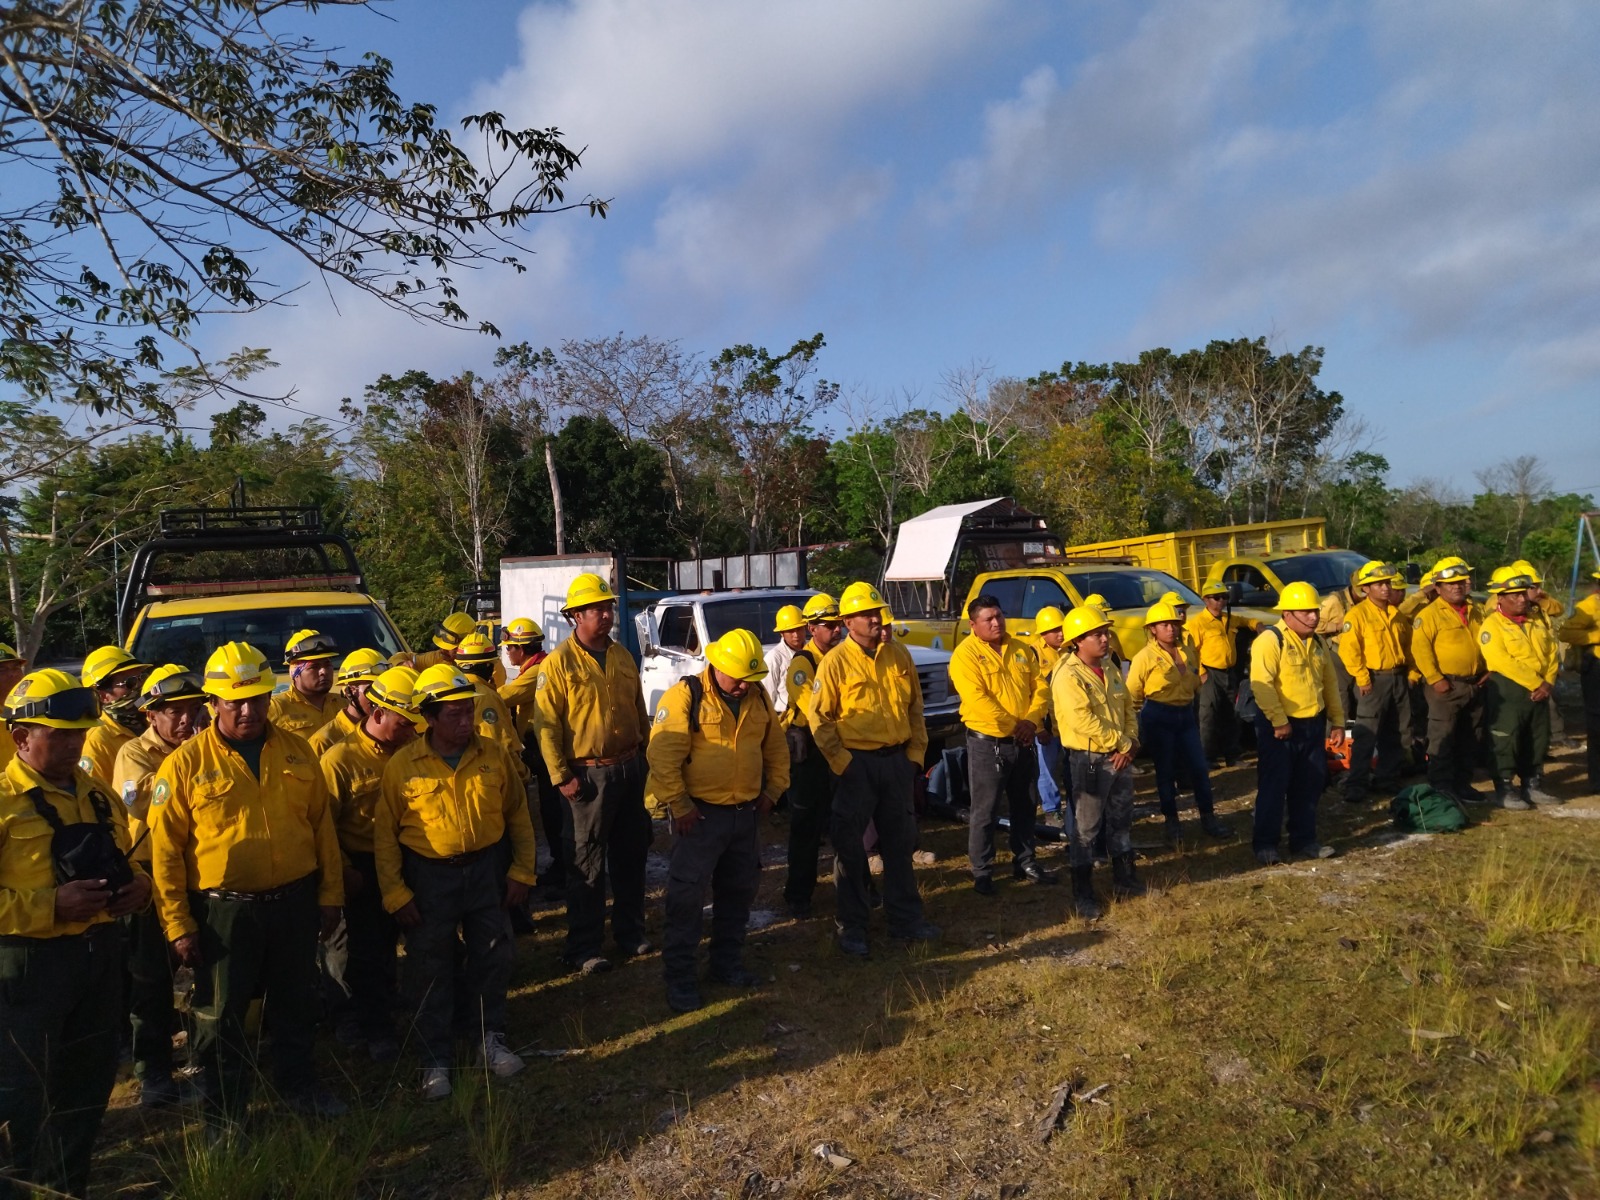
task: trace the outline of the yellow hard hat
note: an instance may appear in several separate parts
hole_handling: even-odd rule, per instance
[[[226,643],[212,653],[205,666],[203,689],[208,694],[219,699],[238,700],[269,694],[273,691],[276,681],[270,664],[260,651],[248,643],[235,641]]]
[[[431,633],[431,641],[440,650],[453,650],[463,637],[473,632],[476,628],[476,623],[469,614],[462,612],[452,612],[434,627]]]
[[[1321,598],[1315,587],[1308,582],[1298,581],[1287,584],[1279,594],[1276,610],[1282,612],[1320,610]]]
[[[138,660],[126,650],[114,645],[100,646],[88,654],[84,662],[81,681],[84,686],[99,688],[114,675],[129,671],[149,669],[149,665]]]
[[[1062,628],[1065,617],[1061,609],[1052,605],[1048,605],[1039,609],[1034,618],[1034,633],[1040,636]]]
[[[760,643],[753,633],[743,629],[734,629],[724,634],[706,649],[707,660],[715,669],[735,679],[747,682],[759,681],[767,676],[768,672]]]
[[[286,642],[284,654],[285,661],[291,663],[333,659],[339,657],[339,650],[333,638],[318,631],[310,629],[303,629],[292,634]]]
[[[1146,627],[1161,622],[1182,622],[1183,619],[1172,604],[1162,599],[1148,609],[1144,622]]]
[[[887,606],[882,596],[874,586],[864,581],[857,581],[849,585],[842,594],[839,603],[839,616],[844,617],[883,609]]]
[[[142,684],[135,706],[140,710],[147,711],[160,705],[179,700],[204,699],[205,693],[202,681],[199,676],[179,664],[166,664],[154,669]]]
[[[462,638],[456,650],[455,661],[465,664],[479,664],[493,661],[497,656],[497,651],[491,639],[483,633],[477,631]]]
[[[616,596],[608,584],[598,574],[586,572],[575,577],[569,585],[561,611],[567,613],[590,605],[615,602]]]
[[[781,633],[805,629],[808,623],[804,614],[800,607],[795,605],[785,605],[778,610],[774,624],[774,632]]]
[[[0,664],[4,664],[24,661],[13,646],[5,643],[0,643]]]
[[[1519,559],[1511,565],[1517,570],[1527,576],[1533,585],[1542,587],[1543,581],[1542,575],[1528,560]]]
[[[1533,585],[1533,580],[1518,563],[1498,568],[1492,573],[1485,590],[1491,594],[1502,594],[1526,590]]]
[[[1356,586],[1363,587],[1383,582],[1399,583],[1402,577],[1397,568],[1384,562],[1375,560],[1367,563],[1358,570],[1356,577]]]
[[[359,681],[374,679],[387,668],[387,660],[379,651],[369,648],[362,648],[354,651],[345,657],[335,676],[335,684],[342,687]]]
[[[1158,603],[1167,605],[1175,609],[1188,607],[1190,603],[1177,592],[1169,590],[1160,597]]]
[[[1430,573],[1435,583],[1443,582],[1455,579],[1464,579],[1470,576],[1472,568],[1464,559],[1458,556],[1446,556],[1435,563]]]
[[[416,678],[414,685],[414,697],[419,710],[431,703],[441,703],[454,700],[476,698],[477,686],[472,679],[449,663],[439,663],[425,669]]]
[[[807,600],[802,610],[803,616],[810,622],[818,622],[839,619],[840,615],[838,603],[832,596],[826,593],[816,593]]]
[[[1068,643],[1074,643],[1084,636],[1097,630],[1109,628],[1111,624],[1109,617],[1099,608],[1087,603],[1074,608],[1065,615],[1062,626],[1064,640]]]
[[[523,617],[514,619],[502,628],[502,643],[508,645],[526,645],[543,641],[543,632],[539,625],[530,618]]]
[[[1431,570],[1423,573],[1418,584],[1419,588],[1426,588],[1435,585],[1437,581],[1435,572]]]
[[[90,729],[98,723],[100,709],[94,689],[67,672],[48,668],[26,674],[4,700],[3,719],[10,724],[34,724],[59,729]]]
[[[374,680],[368,691],[367,697],[370,703],[397,713],[407,718],[420,730],[427,727],[421,715],[416,689],[418,674],[413,668],[401,666],[387,669]]]
[[[1099,610],[1109,620],[1113,611],[1105,597],[1098,593],[1092,593],[1083,600],[1083,606]]]
[[[1200,595],[1204,598],[1215,596],[1228,597],[1230,593],[1226,583],[1219,578],[1205,583],[1200,590]]]

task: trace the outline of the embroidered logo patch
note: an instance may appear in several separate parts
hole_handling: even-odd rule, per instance
[[[78,762],[79,768],[87,773],[92,770],[92,765],[90,760],[86,757],[81,757]]]
[[[668,717],[668,713],[665,707],[661,707],[656,711],[654,723],[659,724],[664,723]]]
[[[1492,641],[1490,632],[1485,631],[1480,636],[1480,642],[1485,645],[1487,645]]]
[[[157,780],[152,794],[151,807],[158,807],[164,804],[170,796],[170,784],[165,778]]]
[[[492,708],[487,708],[482,715],[482,719],[486,724],[494,725],[498,723],[498,712]]]
[[[132,779],[124,781],[121,797],[125,806],[130,808],[134,805],[137,793],[137,783]]]
[[[536,679],[535,688],[536,691],[543,690],[547,682],[547,677],[542,671]]]
[[[796,670],[794,678],[796,685],[802,687],[805,685],[807,678],[807,673],[804,669]]]
[[[1343,625],[1343,632],[1350,632],[1352,629],[1352,622],[1346,621]]]

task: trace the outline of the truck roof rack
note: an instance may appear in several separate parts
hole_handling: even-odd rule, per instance
[[[159,513],[157,534],[135,551],[118,604],[119,629],[127,630],[141,607],[154,599],[280,589],[285,584],[325,590],[363,592],[366,586],[350,541],[324,527],[320,509],[315,506],[246,506],[240,485],[230,506],[169,509]]]

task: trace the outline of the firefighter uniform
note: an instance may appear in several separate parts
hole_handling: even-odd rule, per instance
[[[278,1091],[293,1099],[313,1091],[312,1046],[320,1010],[317,950],[322,908],[343,904],[342,865],[325,782],[306,740],[269,723],[264,738],[250,749],[259,756],[257,768],[212,725],[169,754],[156,775],[150,806],[157,908],[169,942],[197,934],[203,963],[194,973],[195,1054],[204,1069],[207,1096],[231,1117],[241,1116],[248,1101],[254,1069],[244,1023],[252,999],[265,991]],[[207,664],[208,690],[214,669]]]
[[[570,865],[567,895],[568,934],[563,956],[574,967],[601,958],[608,876],[612,893],[612,934],[625,956],[646,947],[644,917],[644,872],[653,832],[644,802],[645,766],[642,755],[650,724],[634,659],[623,646],[612,640],[599,656],[570,636],[542,662],[538,676],[539,742],[553,788],[577,776],[582,784],[577,799],[563,802],[562,836]]]
[[[1189,617],[1185,627],[1185,635],[1194,645],[1199,665],[1198,724],[1207,758],[1231,765],[1237,761],[1240,753],[1239,722],[1235,701],[1243,675],[1239,657],[1238,635],[1242,631],[1260,632],[1261,622],[1237,616],[1225,608],[1220,616],[1213,616],[1208,609],[1203,608]]]
[[[414,901],[422,923],[405,931],[407,984],[416,1008],[415,1026],[425,1069],[450,1067],[454,1019],[480,1021],[484,1036],[504,1033],[506,992],[514,957],[514,938],[504,903],[506,877],[531,885],[536,875],[536,851],[518,764],[502,744],[476,733],[453,766],[433,749],[428,736],[419,737],[393,754],[385,768],[371,828],[375,867],[383,908],[392,915]],[[458,928],[464,951],[462,999],[471,1005],[470,1012],[455,1014]],[[496,849],[508,833],[513,851],[510,869],[503,869]]]
[[[351,718],[345,708],[341,707],[336,716],[309,735],[307,739],[312,752],[319,760],[327,754],[333,746],[352,734],[359,727],[359,722]]]
[[[1155,767],[1157,791],[1169,838],[1175,840],[1180,831],[1177,803],[1179,772],[1183,772],[1193,790],[1203,829],[1212,836],[1225,837],[1232,833],[1215,816],[1214,801],[1195,703],[1201,689],[1198,644],[1180,639],[1170,651],[1151,635],[1131,662],[1127,682],[1130,701],[1138,712],[1140,744],[1150,751]],[[1146,626],[1177,619],[1175,611],[1166,604],[1156,604],[1147,613]]]
[[[87,921],[61,921],[55,915],[57,880],[51,852],[53,828],[38,809],[45,805],[63,825],[98,822],[112,826],[116,843],[125,853],[130,846],[125,816],[98,781],[79,771],[69,792],[51,783],[14,756],[0,774],[0,1129],[0,1172],[68,1194],[85,1194],[93,1144],[116,1077],[122,1011],[124,942],[116,922],[104,911]],[[133,862],[134,873],[144,875],[144,867]],[[20,1186],[15,1195],[33,1194]],[[0,1183],[0,1194],[13,1195]]]
[[[270,704],[268,718],[274,726],[284,732],[308,738],[338,716],[343,706],[343,700],[330,691],[319,705],[292,688],[274,695]]]
[[[648,749],[649,792],[677,818],[694,817],[692,832],[674,834],[665,903],[663,961],[669,1004],[680,1012],[699,1007],[695,965],[707,889],[711,891],[712,913],[709,968],[712,979],[738,986],[751,986],[759,981],[744,968],[742,953],[749,913],[760,880],[760,816],[789,786],[789,752],[780,722],[760,681],[767,671],[758,640],[745,630],[734,630],[707,649],[710,665],[698,676],[699,689],[682,680],[667,690],[660,701]],[[752,684],[738,700],[724,694],[717,685],[716,670]]]
[[[1483,739],[1486,673],[1479,638],[1485,612],[1469,597],[1459,609],[1440,596],[1421,609],[1414,618],[1410,647],[1415,667],[1422,677],[1427,708],[1428,781],[1431,786],[1465,801],[1477,798],[1471,784],[1479,745]],[[1437,690],[1442,682],[1447,690]]]
[[[1055,670],[1050,682],[1055,716],[1063,748],[1070,753],[1071,787],[1076,800],[1073,836],[1069,851],[1076,895],[1088,887],[1087,872],[1092,871],[1095,841],[1105,829],[1107,850],[1120,875],[1125,861],[1131,871],[1132,856],[1131,830],[1134,785],[1131,764],[1117,770],[1110,761],[1114,755],[1133,752],[1136,742],[1134,710],[1127,685],[1107,654],[1100,669],[1090,667],[1075,653],[1067,653]],[[1072,619],[1086,610],[1081,607],[1068,614],[1069,643],[1075,643],[1084,633]]]
[[[809,918],[817,878],[820,849],[831,820],[834,778],[816,745],[811,729],[812,689],[820,663],[827,653],[812,639],[789,658],[786,685],[788,705],[781,717],[789,752],[789,803],[790,825],[784,898],[796,918]]]
[[[909,938],[937,937],[937,931],[926,925],[912,862],[916,835],[914,787],[928,743],[919,678],[909,652],[898,642],[881,643],[869,651],[849,635],[820,662],[812,688],[810,727],[817,747],[837,779],[829,832],[835,855],[836,922],[842,948],[853,954],[865,954],[869,915],[867,854],[862,841],[869,823],[875,824],[884,868],[884,906],[891,936]],[[842,618],[882,607],[881,597],[869,584],[851,584],[839,601]]]
[[[1039,761],[1033,745],[1019,745],[1014,736],[1020,722],[1029,722],[1036,732],[1043,727],[1048,709],[1047,683],[1033,644],[1006,633],[992,646],[975,635],[963,638],[952,655],[947,671],[960,699],[960,716],[966,732],[969,793],[971,800],[968,842],[969,870],[982,891],[991,887],[999,818],[1006,814],[1014,875],[1040,877],[1035,861],[1037,813],[1034,796]]]
[[[78,765],[84,772],[101,783],[103,788],[112,789],[117,755],[122,747],[140,736],[140,730],[124,724],[109,712],[102,712],[98,722],[85,736],[82,756]]]
[[[1547,622],[1529,615],[1519,622],[1496,610],[1486,614],[1478,637],[1489,676],[1486,717],[1489,725],[1497,799],[1508,807],[1521,807],[1510,791],[1514,778],[1519,778],[1526,793],[1536,792],[1550,744],[1549,706],[1543,701],[1533,702],[1530,694],[1544,684],[1554,685],[1559,663],[1557,644]],[[1522,795],[1525,803],[1539,796]]]
[[[506,681],[497,691],[511,713],[513,726],[523,743],[522,761],[528,767],[532,791],[530,804],[536,799],[539,825],[545,851],[550,857],[548,865],[540,876],[540,886],[564,895],[567,884],[570,861],[563,833],[563,799],[551,783],[539,739],[539,714],[537,700],[538,679],[546,654],[539,652],[525,660],[517,674]]]
[[[1342,709],[1347,718],[1353,719],[1356,709],[1356,696],[1354,680],[1339,652],[1343,628],[1351,611],[1360,606],[1365,598],[1355,587],[1356,572],[1352,572],[1349,586],[1330,593],[1320,599],[1319,620],[1314,632],[1323,639],[1333,652],[1331,660],[1338,684]]]
[[[1379,791],[1392,792],[1399,786],[1405,743],[1410,731],[1409,650],[1411,627],[1395,605],[1381,605],[1370,597],[1348,611],[1338,645],[1338,656],[1353,679],[1356,691],[1351,765],[1343,784],[1343,798],[1350,803],[1366,802],[1369,777]],[[1376,749],[1376,771],[1371,763]]]
[[[1252,841],[1256,855],[1274,857],[1287,812],[1288,846],[1291,854],[1310,852],[1317,846],[1316,807],[1327,780],[1326,748],[1328,729],[1342,727],[1344,716],[1332,655],[1316,633],[1304,638],[1282,623],[1263,632],[1252,644],[1250,675],[1253,696],[1261,713],[1254,719],[1258,754],[1258,789],[1255,801]],[[1275,729],[1290,726],[1289,738],[1277,739]]]
[[[1590,576],[1596,581],[1596,590],[1577,604],[1572,615],[1560,626],[1560,641],[1578,648],[1580,681],[1586,730],[1588,786],[1591,794],[1600,794],[1600,570]]]

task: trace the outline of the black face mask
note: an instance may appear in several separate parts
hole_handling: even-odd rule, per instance
[[[43,798],[42,789],[32,788],[28,792],[37,812],[53,830],[51,849],[53,866],[58,885],[81,880],[105,880],[113,892],[133,882],[133,873],[127,857],[116,843],[111,816],[111,801],[97,789],[91,790],[89,798],[97,821],[67,824]]]

